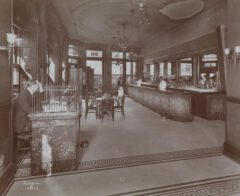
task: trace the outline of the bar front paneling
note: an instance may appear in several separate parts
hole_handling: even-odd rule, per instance
[[[169,90],[165,91],[160,91],[155,88],[153,88],[146,86],[139,86],[131,84],[127,85],[127,93],[129,97],[136,101],[166,117],[167,118],[174,120],[181,121],[191,121],[193,120],[192,111],[192,105],[191,101],[192,97],[191,95],[180,92],[173,91]]]

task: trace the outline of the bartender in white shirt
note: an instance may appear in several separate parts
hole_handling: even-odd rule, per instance
[[[160,78],[159,89],[159,90],[164,91],[166,91],[167,86],[167,82],[164,80],[162,76],[160,76],[159,80]]]

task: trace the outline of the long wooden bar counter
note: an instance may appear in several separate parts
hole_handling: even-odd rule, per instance
[[[191,121],[193,117],[192,115],[198,116],[210,120],[225,120],[225,112],[226,94],[219,92],[217,92],[213,89],[202,89],[193,87],[179,88],[171,88],[166,91],[159,91],[156,85],[152,85],[145,83],[141,87],[133,84],[127,86],[127,91],[129,96],[138,102],[163,115],[171,119],[181,121]]]
[[[192,96],[186,93],[169,90],[165,91],[159,91],[158,89],[149,87],[147,86],[138,86],[133,84],[129,84],[128,86],[127,84],[127,92],[128,96],[132,98],[134,100],[142,104],[159,113],[167,118],[179,121],[192,121],[193,117],[192,112],[192,101],[191,103]]]

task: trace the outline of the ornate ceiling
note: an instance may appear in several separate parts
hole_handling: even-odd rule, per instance
[[[82,42],[91,43],[110,44],[114,44],[113,37],[121,32],[125,31],[126,36],[128,37],[132,45],[143,48],[154,36],[167,32],[177,25],[179,25],[200,12],[210,8],[216,4],[219,0],[51,0],[54,7],[58,13],[62,21],[68,32],[70,38],[76,39]],[[137,15],[137,9],[141,1],[146,4],[151,22],[151,24],[140,24]],[[123,26],[125,26],[125,30],[123,30]]]

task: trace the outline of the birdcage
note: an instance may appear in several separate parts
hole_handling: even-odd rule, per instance
[[[80,110],[81,104],[81,97],[78,90],[77,86],[45,86],[42,92],[35,93],[32,100],[33,109],[33,113],[47,113],[68,112],[76,112]]]

